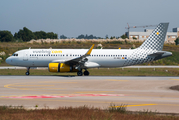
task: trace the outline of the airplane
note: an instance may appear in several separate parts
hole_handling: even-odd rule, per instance
[[[160,23],[153,31],[150,35],[142,44],[142,45],[135,49],[92,49],[94,48],[94,44],[88,49],[30,49],[32,48],[17,51],[11,56],[6,59],[6,63],[12,65],[16,66],[27,67],[27,72],[24,74],[28,75],[31,73],[29,72],[31,67],[48,67],[49,72],[77,72],[77,75],[80,76],[84,75],[87,76],[89,75],[89,71],[86,69],[93,68],[111,68],[128,66],[140,64],[153,61],[167,57],[171,56],[173,54],[170,52],[166,51],[162,51],[169,23]],[[84,72],[82,71],[85,70]]]

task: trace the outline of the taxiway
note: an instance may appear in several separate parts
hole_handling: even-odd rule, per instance
[[[110,105],[112,103],[118,106],[122,104],[127,105],[127,110],[137,111],[141,111],[145,110],[161,112],[168,113],[179,113],[179,91],[170,90],[169,87],[179,84],[179,77],[137,77],[133,76],[131,77],[127,77],[116,76],[118,77],[110,76],[81,76],[83,77],[75,76],[0,76],[0,106],[6,105],[17,106],[23,106],[26,108],[35,108],[35,106],[39,108],[43,108],[47,107],[52,108],[57,108],[61,106],[73,106],[73,107],[86,105],[91,106],[103,108],[108,108]]]

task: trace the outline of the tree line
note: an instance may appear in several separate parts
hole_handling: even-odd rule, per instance
[[[82,34],[77,37],[75,38],[78,39],[102,39],[104,38],[94,36],[92,35],[86,35],[88,34],[84,35]],[[62,35],[61,34],[60,39],[67,39],[69,37],[64,36],[66,35]]]
[[[21,29],[16,33],[14,35],[9,31],[3,30],[5,31],[0,31],[0,42],[25,42],[29,41],[33,39],[37,40],[38,39],[48,39],[46,38],[53,39],[58,39],[58,35],[52,32],[49,32],[47,33],[43,31],[39,31],[33,32],[27,28],[25,27],[22,28],[24,29]],[[93,35],[86,35],[88,34],[84,35],[82,34],[75,38],[78,39],[106,39],[104,38],[108,39],[108,35],[107,34],[105,38],[97,37]],[[70,38],[65,36],[66,35],[62,35],[61,34],[60,39],[65,39]],[[111,39],[120,38],[114,36],[109,38]],[[123,35],[121,37],[122,38],[125,36]]]
[[[116,39],[120,38],[124,39],[128,38],[125,34],[120,37],[112,36],[109,38],[107,34],[105,37],[105,38],[93,36],[94,35],[86,35],[88,34],[84,35],[82,34],[77,37],[75,38],[78,39]],[[70,38],[64,35],[62,35],[61,34],[60,39],[68,39]]]
[[[50,32],[47,33],[43,31],[39,31],[33,32],[27,28],[25,26],[24,28],[19,30],[18,32],[13,35],[12,34],[10,31],[5,31],[7,30],[1,31],[0,32],[0,42],[12,42],[16,41],[20,42],[20,41],[24,42],[22,41],[26,42],[31,40],[32,39],[36,39],[34,40],[41,39],[46,39],[48,38],[53,39],[57,39],[58,37],[58,35],[56,33]]]

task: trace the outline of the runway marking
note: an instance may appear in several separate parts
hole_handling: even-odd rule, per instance
[[[40,81],[42,82],[37,82],[35,83],[36,85],[25,85],[28,84],[35,84],[33,83],[35,82],[21,83],[17,83],[4,85],[5,88],[14,89],[26,90],[30,90],[45,89],[65,89],[63,88],[44,88],[47,87],[53,87],[56,85],[38,85],[40,83],[45,83],[43,84],[50,83],[69,83],[67,84],[73,83],[73,84],[78,82],[63,82],[49,81]],[[23,86],[26,87],[45,87],[43,88],[19,88]]]
[[[49,89],[56,90],[54,89],[58,90],[65,89],[67,88],[18,88],[16,89],[25,90],[41,90],[46,89],[44,90]]]
[[[171,79],[169,80],[174,80],[179,81],[179,79]]]
[[[179,100],[179,98],[172,98],[174,99],[170,98],[158,98],[146,97],[126,97],[129,99],[150,99],[163,100]]]
[[[40,83],[79,83],[77,82],[62,82],[50,81],[44,81],[42,82],[37,82]]]
[[[20,98],[31,99],[46,98],[60,98],[75,97],[92,97],[107,96],[125,96],[122,94],[73,94],[71,95],[64,95],[60,96],[48,95],[41,95],[37,96],[39,95],[31,96],[11,96],[7,97],[6,95],[6,98]]]
[[[43,101],[58,102],[62,102],[77,103],[93,103],[104,104],[102,103],[109,104],[113,103],[118,104],[137,104],[135,103],[121,102],[115,102],[101,101],[80,101],[63,99],[64,100],[60,99],[61,100],[57,99],[59,100],[51,99],[24,99],[16,98],[18,99],[13,99],[13,101],[16,100],[28,100],[39,101]],[[168,106],[175,106],[175,107],[179,106],[179,104],[155,104],[159,106],[159,105]],[[1,98],[0,99],[1,99],[5,100],[10,99],[6,97],[8,96]]]
[[[74,92],[77,93],[89,93],[87,94],[94,93],[104,93],[115,92],[113,91],[84,91],[82,92]]]
[[[132,107],[141,106],[145,106],[158,105],[156,104],[141,104],[137,105],[130,105],[118,106],[113,106],[116,107]]]
[[[111,79],[107,79],[107,81],[121,81],[126,82],[130,80],[119,80]]]
[[[38,89],[65,89],[65,88],[46,88],[46,87],[52,87],[56,85],[15,85],[15,84],[8,84],[8,85],[4,85],[5,88],[9,88],[9,89],[19,89],[19,90],[38,90]],[[24,87],[28,87],[28,86],[33,88],[20,88],[21,87],[24,86]],[[39,87],[39,88],[34,88],[34,87]],[[45,87],[45,88],[40,88],[40,87]],[[19,88],[18,88],[19,87]]]

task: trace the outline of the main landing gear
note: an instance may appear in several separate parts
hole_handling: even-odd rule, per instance
[[[28,76],[30,74],[29,69],[30,71],[30,66],[29,68],[28,66],[27,71],[25,74]]]
[[[82,76],[83,74],[82,70],[80,71],[78,71],[77,74],[78,76]],[[84,76],[88,76],[89,74],[89,73],[85,68],[84,75]]]
[[[82,71],[78,71],[77,74],[78,76],[82,76],[83,74],[83,72]]]
[[[90,75],[89,74],[89,73],[86,69],[84,72],[85,77],[86,76]]]

